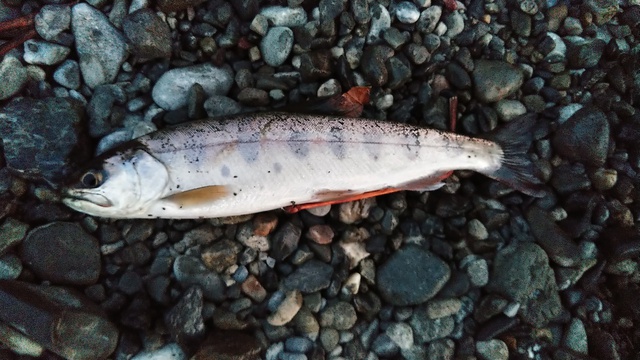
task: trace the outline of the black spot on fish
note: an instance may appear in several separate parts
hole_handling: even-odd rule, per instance
[[[234,175],[233,178],[238,178],[238,176],[236,175]]]
[[[237,196],[237,193],[234,192],[233,195],[236,196]]]
[[[177,186],[176,184],[176,188],[179,189],[180,187],[179,183]]]

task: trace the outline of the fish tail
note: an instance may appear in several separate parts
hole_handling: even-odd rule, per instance
[[[542,197],[546,195],[542,182],[534,175],[535,171],[535,166],[527,154],[532,140],[532,134],[537,118],[535,114],[527,114],[511,121],[507,124],[481,137],[496,143],[502,148],[503,156],[501,160],[501,166],[496,170],[484,174],[487,176],[508,185],[513,188],[521,192],[534,197]]]

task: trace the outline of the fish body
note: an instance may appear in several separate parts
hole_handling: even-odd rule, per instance
[[[473,170],[504,181],[521,190],[533,194],[537,193],[534,179],[524,165],[522,146],[512,151],[513,141],[519,141],[523,132],[518,126],[507,130],[517,138],[507,141],[475,138],[398,123],[343,117],[281,113],[263,113],[234,116],[226,119],[197,121],[158,131],[132,141],[99,157],[79,178],[77,182],[65,190],[64,203],[76,210],[97,216],[117,218],[192,218],[229,216],[260,212],[300,204],[329,202],[382,190],[431,190],[441,186],[441,179],[455,169]]]

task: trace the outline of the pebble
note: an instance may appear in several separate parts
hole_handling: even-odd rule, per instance
[[[197,257],[183,255],[176,258],[173,265],[173,272],[177,281],[186,288],[196,285],[202,288],[204,298],[208,300],[217,301],[222,301],[225,297],[225,286],[222,280],[217,273],[213,272],[206,267]]]
[[[527,109],[523,103],[517,100],[504,99],[499,101],[495,104],[495,109],[499,118],[504,121],[509,121],[527,113]]]
[[[18,278],[22,272],[23,266],[21,260],[16,255],[12,254],[8,254],[0,257],[0,279],[5,280],[13,280]]]
[[[392,254],[390,258],[379,267],[376,277],[377,281],[377,287],[382,297],[391,304],[401,306],[413,305],[425,302],[436,295],[449,279],[450,275],[450,270],[446,263],[429,251],[415,245],[406,245]]]
[[[487,230],[483,223],[477,219],[471,219],[467,224],[467,232],[472,239],[480,241],[487,239],[489,235]]]
[[[457,298],[447,298],[445,299],[436,299],[429,301],[426,305],[426,313],[428,317],[432,319],[436,319],[451,316],[459,312],[462,307],[462,301]]]
[[[326,289],[330,285],[331,277],[333,273],[333,267],[320,261],[312,259],[304,263],[291,274],[284,279],[283,284],[285,288],[292,290],[299,290],[306,294],[313,293],[320,290]]]
[[[285,350],[296,353],[301,353],[301,354],[309,352],[313,346],[313,342],[309,339],[305,337],[290,337],[285,342]]]
[[[167,329],[171,335],[172,339],[185,348],[195,345],[204,338],[205,330],[204,320],[202,315],[203,307],[203,293],[201,288],[197,286],[192,286],[185,291],[178,302],[167,314],[165,318],[165,322]]]
[[[81,84],[80,75],[79,64],[74,60],[65,60],[56,70],[53,75],[54,80],[59,84],[69,89],[79,89]]]
[[[39,40],[27,40],[24,44],[24,53],[23,57],[25,61],[30,64],[43,65],[54,65],[63,61],[70,53],[71,49],[65,46]]]
[[[299,311],[302,307],[303,301],[302,293],[296,289],[291,291],[287,292],[285,297],[274,312],[267,318],[267,322],[271,325],[276,326],[281,326],[285,325],[290,322]]]
[[[585,328],[584,324],[581,320],[577,318],[573,318],[570,322],[566,331],[562,342],[565,347],[574,351],[581,354],[588,354],[589,350],[587,332]]]
[[[75,38],[75,45],[84,82],[91,88],[107,83],[111,83],[116,77],[122,64],[128,55],[127,46],[123,35],[114,27],[103,13],[86,3],[80,3],[72,7],[72,31]]]
[[[478,100],[484,103],[496,102],[505,98],[516,92],[522,86],[524,77],[521,70],[512,65],[502,61],[490,60],[478,60],[475,65],[475,69],[472,73],[473,82],[475,86],[474,93]]]
[[[477,287],[483,287],[488,283],[489,279],[489,271],[486,259],[481,258],[477,258],[473,255],[469,255],[462,260],[462,267],[466,272],[469,279],[471,285]]]
[[[178,344],[174,343],[170,343],[157,349],[142,351],[130,359],[133,360],[186,360],[189,358],[187,356]]]
[[[260,89],[248,87],[241,90],[238,96],[238,101],[242,104],[250,106],[265,106],[269,104],[269,96],[267,91]]]
[[[240,113],[242,109],[242,107],[239,103],[232,99],[228,97],[220,95],[211,95],[204,103],[204,108],[206,112],[208,117],[214,118],[219,117],[223,117]]]
[[[92,137],[100,137],[110,133],[111,131],[111,125],[110,116],[112,107],[116,104],[123,104],[126,100],[126,95],[122,87],[115,85],[107,84],[109,85],[100,85],[95,88],[92,98],[87,107],[87,113],[89,117],[89,135]]]
[[[404,350],[409,349],[414,345],[413,332],[411,326],[405,323],[392,323],[385,331],[385,333],[399,348]]]
[[[9,218],[4,221],[0,227],[0,256],[6,254],[8,250],[20,243],[25,237],[28,229],[29,229],[29,225],[13,218]]]
[[[496,339],[492,339],[487,341],[480,341],[476,342],[476,351],[480,358],[484,360],[507,360],[509,357],[509,350],[506,344],[502,340]]]
[[[320,320],[319,322],[321,327],[329,327],[338,330],[348,330],[352,328],[357,320],[357,315],[355,309],[350,303],[340,301],[326,307],[320,315]]]
[[[334,237],[334,232],[330,225],[320,224],[318,225],[314,225],[310,227],[305,235],[306,238],[316,243],[321,245],[330,244]]]
[[[35,28],[39,35],[45,40],[50,41],[54,40],[64,31],[69,29],[71,18],[71,10],[69,6],[65,5],[44,5],[36,15],[34,19]]]
[[[242,246],[236,242],[225,239],[222,239],[202,249],[201,254],[202,263],[210,269],[218,273],[222,273],[227,268],[237,263],[238,256],[242,250]]]
[[[407,24],[412,24],[418,21],[420,14],[419,10],[413,2],[405,1],[401,1],[395,6],[394,10],[394,14],[397,20],[402,23]]]
[[[359,222],[365,219],[369,216],[370,211],[375,205],[375,199],[373,198],[364,199],[340,204],[339,203],[338,214],[339,221],[345,224],[354,224]]]
[[[602,1],[594,0],[586,0],[584,4],[585,8],[589,10],[594,17],[594,21],[596,25],[600,26],[605,24],[611,20],[620,10],[620,5],[617,1],[607,0]]]
[[[4,100],[9,98],[18,93],[24,87],[27,82],[28,77],[26,69],[19,60],[11,56],[5,56],[0,65],[0,80],[3,85],[0,89],[0,100]]]
[[[566,121],[559,126],[553,138],[553,143],[554,147],[559,154],[572,161],[582,162],[588,165],[597,166],[603,166],[607,157],[609,147],[610,127],[607,118],[603,112],[593,107],[586,107],[578,110]]]
[[[240,359],[257,359],[262,350],[262,344],[258,338],[243,332],[235,330],[227,330],[209,335],[200,346],[197,352],[189,359],[196,360]]]
[[[282,261],[294,252],[298,248],[298,244],[301,236],[302,230],[297,226],[290,222],[286,222],[274,233],[271,239],[270,255],[277,261]]]
[[[458,11],[453,11],[444,19],[444,23],[447,28],[445,35],[450,38],[454,38],[460,34],[464,29],[464,20],[461,13]]]
[[[533,206],[528,209],[526,214],[526,218],[530,225],[531,230],[537,241],[540,245],[547,253],[552,260],[558,264],[565,267],[572,267],[578,264],[581,260],[579,248],[554,220],[550,214],[538,207]]]
[[[311,340],[312,341],[316,341],[319,335],[320,330],[320,326],[315,316],[307,306],[304,306],[300,310],[296,315],[293,320],[293,325],[297,333],[298,333]]]
[[[528,242],[514,243],[499,251],[493,265],[492,277],[486,288],[489,292],[494,292],[503,296],[510,300],[524,304],[520,311],[520,317],[527,323],[533,326],[542,327],[559,315],[562,309],[553,271],[549,265],[547,254],[538,245]]]
[[[275,26],[279,27],[281,26],[291,28],[305,25],[307,22],[307,15],[305,11],[302,7],[297,7],[269,6],[261,9],[260,14],[265,17]]]
[[[267,33],[260,42],[260,51],[265,62],[270,66],[277,67],[283,64],[289,56],[293,47],[294,39],[293,31],[287,27],[281,26],[277,26],[269,29]]]
[[[13,356],[12,352],[23,356],[38,357],[42,356],[45,350],[42,346],[11,326],[2,323],[0,326],[0,336],[4,345],[9,353],[5,355],[9,360]]]
[[[453,332],[455,326],[455,322],[452,316],[435,319],[429,318],[424,307],[419,307],[414,312],[413,316],[410,318],[409,323],[413,329],[414,339],[417,343],[424,343],[439,339],[445,338]]]
[[[97,239],[86,233],[78,224],[63,222],[54,222],[35,228],[29,232],[22,245],[22,258],[26,265],[38,276],[43,279],[62,284],[81,285],[89,285],[97,281],[101,271],[100,251]]]
[[[157,58],[169,58],[171,55],[171,36],[169,27],[152,9],[146,8],[135,11],[126,16],[122,24],[122,29],[124,34],[132,48],[132,52],[142,61]]]
[[[388,357],[393,357],[397,354],[399,350],[396,344],[390,339],[388,335],[382,333],[377,336],[374,340],[372,344],[371,349],[375,354],[381,357],[390,358]]]
[[[382,4],[377,3],[370,6],[370,11],[371,23],[367,37],[366,43],[371,44],[379,43],[382,39],[382,35],[385,30],[391,27],[391,17],[388,11]]]
[[[188,89],[192,86],[197,83],[201,85],[207,95],[226,95],[233,84],[234,78],[233,73],[231,68],[227,66],[221,67],[216,67],[209,63],[208,63],[173,69],[164,73],[156,83],[153,88],[152,93],[153,100],[161,107],[166,110],[175,110],[185,106],[187,102]]]
[[[421,33],[425,34],[429,34],[433,32],[440,21],[442,14],[442,6],[432,5],[421,12],[420,17],[417,24],[417,28]]]

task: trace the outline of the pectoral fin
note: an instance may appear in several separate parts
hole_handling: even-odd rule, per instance
[[[171,195],[163,199],[172,203],[173,203],[181,208],[186,208],[200,205],[209,204],[227,196],[231,193],[228,187],[221,185],[214,185],[194,189]]]

